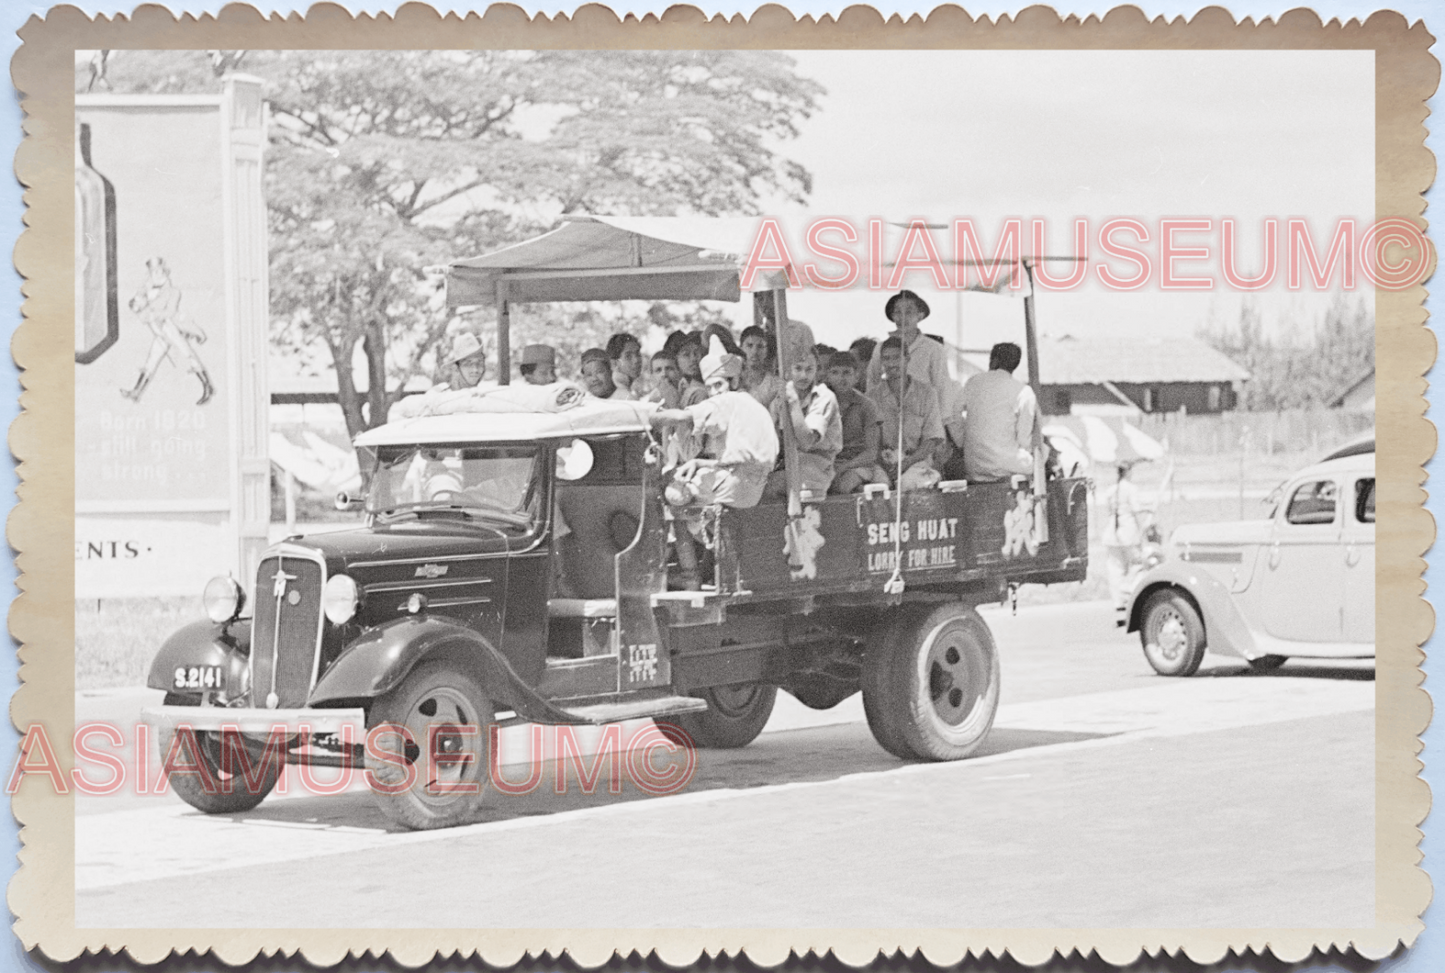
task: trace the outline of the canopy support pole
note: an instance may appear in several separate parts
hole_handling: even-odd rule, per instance
[[[1027,366],[1029,371],[1029,383],[1035,398],[1034,419],[1031,436],[1032,441],[1035,532],[1040,545],[1049,540],[1048,521],[1046,467],[1046,453],[1043,440],[1041,415],[1042,401],[1039,367],[1038,344],[1034,305],[1035,283],[1032,262],[1026,260],[1023,264],[1028,280],[1028,290],[1024,298]]]
[[[498,279],[496,287],[496,297],[498,310],[497,329],[497,349],[498,371],[497,379],[500,386],[510,385],[510,306],[507,296],[507,282],[503,279]]]
[[[772,300],[779,376],[784,386],[779,393],[783,400],[781,410],[784,421],[780,422],[788,496],[788,515],[791,521],[802,517],[800,473],[796,435],[792,425],[791,411],[787,404],[787,385],[791,383],[791,353],[790,342],[785,338],[789,324],[786,303],[786,290],[779,288],[770,292]]]

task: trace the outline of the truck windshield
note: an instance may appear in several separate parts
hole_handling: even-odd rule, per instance
[[[380,449],[365,508],[383,522],[427,516],[480,519],[526,529],[535,522],[538,506],[537,447],[411,446]]]

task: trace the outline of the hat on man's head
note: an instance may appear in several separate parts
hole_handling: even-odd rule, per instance
[[[604,349],[596,348],[592,348],[584,351],[580,357],[579,368],[584,367],[588,363],[592,361],[600,361],[608,364],[610,369],[612,359]]]
[[[464,332],[454,339],[449,357],[445,360],[444,364],[450,365],[480,353],[484,350],[481,343],[475,335],[469,332]]]
[[[716,377],[736,378],[741,374],[742,360],[739,356],[729,353],[717,336],[713,334],[710,338],[709,352],[700,360],[699,366],[701,377],[705,383]]]
[[[556,359],[555,349],[545,344],[530,344],[522,348],[520,365],[546,365],[555,367]]]
[[[902,301],[910,301],[914,303],[920,312],[920,319],[927,318],[931,312],[928,305],[921,297],[911,290],[904,289],[889,298],[885,306],[885,316],[896,323],[895,312]]]

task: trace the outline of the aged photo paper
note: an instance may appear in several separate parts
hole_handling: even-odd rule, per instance
[[[462,18],[417,4],[362,18],[328,4],[283,19],[243,5],[180,20],[158,5],[106,20],[60,6],[24,25],[11,73],[26,116],[16,163],[28,223],[13,255],[26,292],[13,350],[25,392],[9,438],[23,482],[7,531],[22,578],[9,620],[23,666],[10,717],[24,741],[7,783],[24,850],[8,891],[18,941],[56,961],[107,948],[149,963],[192,948],[236,964],[279,949],[322,965],[370,950],[412,965],[457,952],[500,966],[546,952],[592,966],[634,950],[678,966],[723,949],[768,966],[813,949],[857,966],[902,949],[944,964],[988,952],[1035,964],[1076,949],[1118,964],[1163,951],[1206,963],[1249,949],[1292,961],[1331,947],[1378,959],[1416,941],[1432,890],[1417,849],[1430,798],[1416,754],[1431,711],[1420,662],[1434,622],[1421,579],[1434,530],[1421,485],[1436,442],[1422,393],[1436,351],[1423,306],[1434,263],[1422,197],[1436,174],[1424,130],[1440,72],[1425,25],[1388,12],[1341,24],[1304,10],[1239,24],[1223,9],[1154,22],[1132,7],[1080,21],[1040,7],[994,21],[947,6],[906,22],[863,7],[801,19],[777,5],[728,20],[682,6],[638,21],[592,5],[550,20],[504,4]]]

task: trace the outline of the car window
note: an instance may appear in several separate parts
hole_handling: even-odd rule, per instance
[[[1337,491],[1336,483],[1332,480],[1319,480],[1305,483],[1296,488],[1291,496],[1286,513],[1287,523],[1305,525],[1334,523]]]
[[[1363,523],[1375,523],[1375,478],[1359,479],[1356,484],[1355,516],[1357,521]]]

